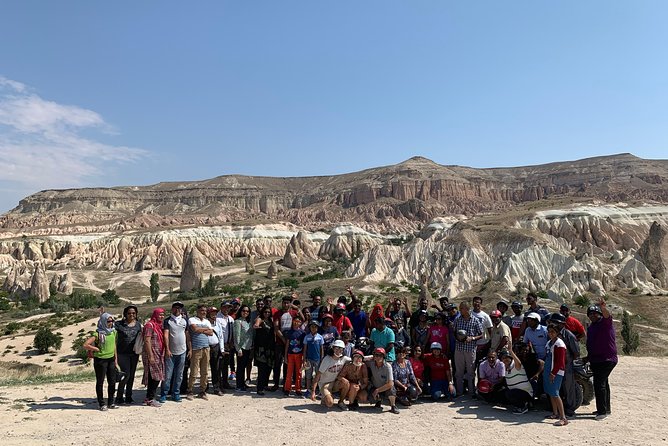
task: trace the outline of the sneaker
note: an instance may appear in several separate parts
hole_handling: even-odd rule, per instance
[[[512,412],[515,414],[519,414],[517,415],[523,414],[528,412],[528,408],[529,407],[525,406],[522,408],[514,408]]]
[[[219,389],[215,391],[215,395],[220,396],[224,395],[224,392],[221,390]]]
[[[354,411],[355,411],[359,409],[359,404],[356,400],[355,402],[349,404],[348,406],[349,410]]]
[[[599,414],[595,416],[595,420],[600,421],[605,419],[609,416],[606,414]]]
[[[161,407],[161,404],[157,401],[153,399],[151,400],[147,400],[145,403],[146,406],[158,408]]]
[[[251,385],[251,379],[249,378],[247,378],[245,382],[246,385]]]
[[[232,380],[232,379],[236,380],[236,374],[235,372],[231,372],[229,376],[228,375],[228,379]]]
[[[178,403],[182,402],[182,399],[180,395],[175,395],[177,396],[173,396],[173,401]]]
[[[101,405],[99,408],[100,411],[107,411],[108,409],[107,405]]]
[[[380,408],[382,409],[381,401],[378,401],[376,402],[374,407],[376,408]]]
[[[158,400],[159,404],[160,402],[161,404],[166,402],[167,400],[166,396],[160,396]]]
[[[292,393],[288,390],[283,390],[284,395],[286,396],[290,396],[290,393]]]
[[[306,390],[303,394],[304,398],[310,398],[311,394],[312,393],[308,390]]]
[[[347,405],[342,401],[341,401],[337,403],[337,406],[343,411],[347,411],[349,410]]]
[[[400,413],[396,406],[392,406],[390,410],[390,412],[394,414],[398,414]]]
[[[198,394],[198,398],[200,398],[204,400],[208,400],[208,397],[206,393],[205,392],[201,392]]]
[[[188,393],[187,395],[186,393],[186,399],[190,401],[192,401],[194,399],[194,395],[192,393]]]
[[[117,409],[120,407],[114,403],[113,403],[108,406],[110,410],[111,409]]]

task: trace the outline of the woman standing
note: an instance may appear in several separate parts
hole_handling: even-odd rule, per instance
[[[84,348],[89,351],[93,352],[94,360],[94,368],[96,376],[96,395],[99,406],[99,410],[106,411],[110,408],[114,409],[118,407],[114,402],[115,385],[116,377],[116,369],[118,365],[118,361],[116,353],[116,331],[114,327],[114,319],[112,315],[105,312],[100,316],[94,336],[88,338],[84,344]],[[108,387],[107,404],[105,404],[103,396],[103,387],[106,376]]]
[[[548,334],[549,340],[546,346],[546,358],[543,376],[543,383],[545,392],[550,398],[553,411],[552,415],[547,416],[547,418],[557,420],[554,424],[556,426],[564,426],[568,424],[565,414],[563,403],[560,397],[559,392],[565,371],[566,345],[559,337],[558,329],[551,324],[548,328]]]
[[[253,326],[254,332],[254,350],[253,350],[255,362],[258,370],[257,385],[257,395],[263,395],[268,386],[269,378],[274,365],[275,349],[275,338],[272,317],[272,311],[271,307],[264,307],[256,319]]]
[[[117,350],[118,364],[121,371],[125,375],[119,383],[116,400],[116,404],[133,404],[132,391],[135,374],[139,358],[139,356],[134,350],[135,343],[142,329],[141,325],[137,318],[137,307],[134,305],[129,305],[123,311],[123,320],[117,321],[115,326],[117,334]]]
[[[154,399],[159,383],[164,380],[165,375],[164,358],[165,350],[163,330],[163,324],[165,313],[164,308],[156,308],[153,312],[150,321],[146,323],[143,330],[144,344],[142,355],[142,361],[144,365],[144,371],[142,384],[147,386],[147,393],[143,404],[153,407],[161,407],[160,403]]]
[[[610,388],[608,378],[618,361],[616,343],[616,337],[611,314],[607,308],[604,298],[599,298],[598,305],[589,307],[587,311],[587,315],[591,323],[587,330],[587,338],[586,343],[588,355],[584,360],[590,362],[593,378],[596,403],[596,420],[603,420],[611,413],[610,398]]]
[[[251,348],[253,344],[253,332],[250,323],[250,307],[246,305],[242,305],[238,310],[236,319],[234,323],[234,342],[238,360],[237,374],[236,379],[236,390],[244,392],[248,390],[245,376],[247,363],[251,353]]]

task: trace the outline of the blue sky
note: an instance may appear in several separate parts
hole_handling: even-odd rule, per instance
[[[153,184],[160,181],[194,180],[234,173],[279,176],[335,174],[399,162],[418,154],[440,163],[485,167],[524,165],[626,152],[645,158],[668,158],[668,57],[667,2],[661,1],[474,1],[343,1],[87,2],[77,1],[41,2],[5,2],[0,20],[0,158],[6,162],[0,173],[0,211],[14,207],[23,196],[47,188]]]

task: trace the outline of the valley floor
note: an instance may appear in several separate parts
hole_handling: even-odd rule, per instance
[[[333,445],[359,443],[388,445],[418,443],[480,445],[499,444],[618,445],[668,444],[668,386],[665,381],[668,358],[623,357],[611,376],[613,414],[604,421],[593,421],[593,405],[581,407],[567,427],[555,427],[543,418],[546,412],[537,410],[518,416],[499,406],[493,407],[467,398],[451,403],[422,403],[401,411],[399,415],[389,413],[385,405],[383,414],[366,405],[360,412],[325,411],[318,403],[294,397],[286,398],[279,392],[259,398],[255,393],[243,394],[229,393],[221,397],[209,395],[209,401],[197,400],[178,403],[168,402],[160,408],[128,406],[106,412],[96,410],[94,382],[66,383],[0,388],[0,428],[3,433],[0,443],[4,445],[81,444],[90,445],[131,444],[179,445],[212,442],[226,444],[324,444]],[[141,400],[144,392],[141,388],[135,398]]]

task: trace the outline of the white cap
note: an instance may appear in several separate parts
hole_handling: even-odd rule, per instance
[[[430,349],[441,349],[442,351],[442,345],[438,342],[432,342],[430,346]]]
[[[528,319],[534,319],[538,321],[542,320],[539,314],[534,312],[530,312],[526,317]]]
[[[336,340],[332,343],[332,347],[336,347],[345,348],[345,345],[343,341],[341,340]]]

